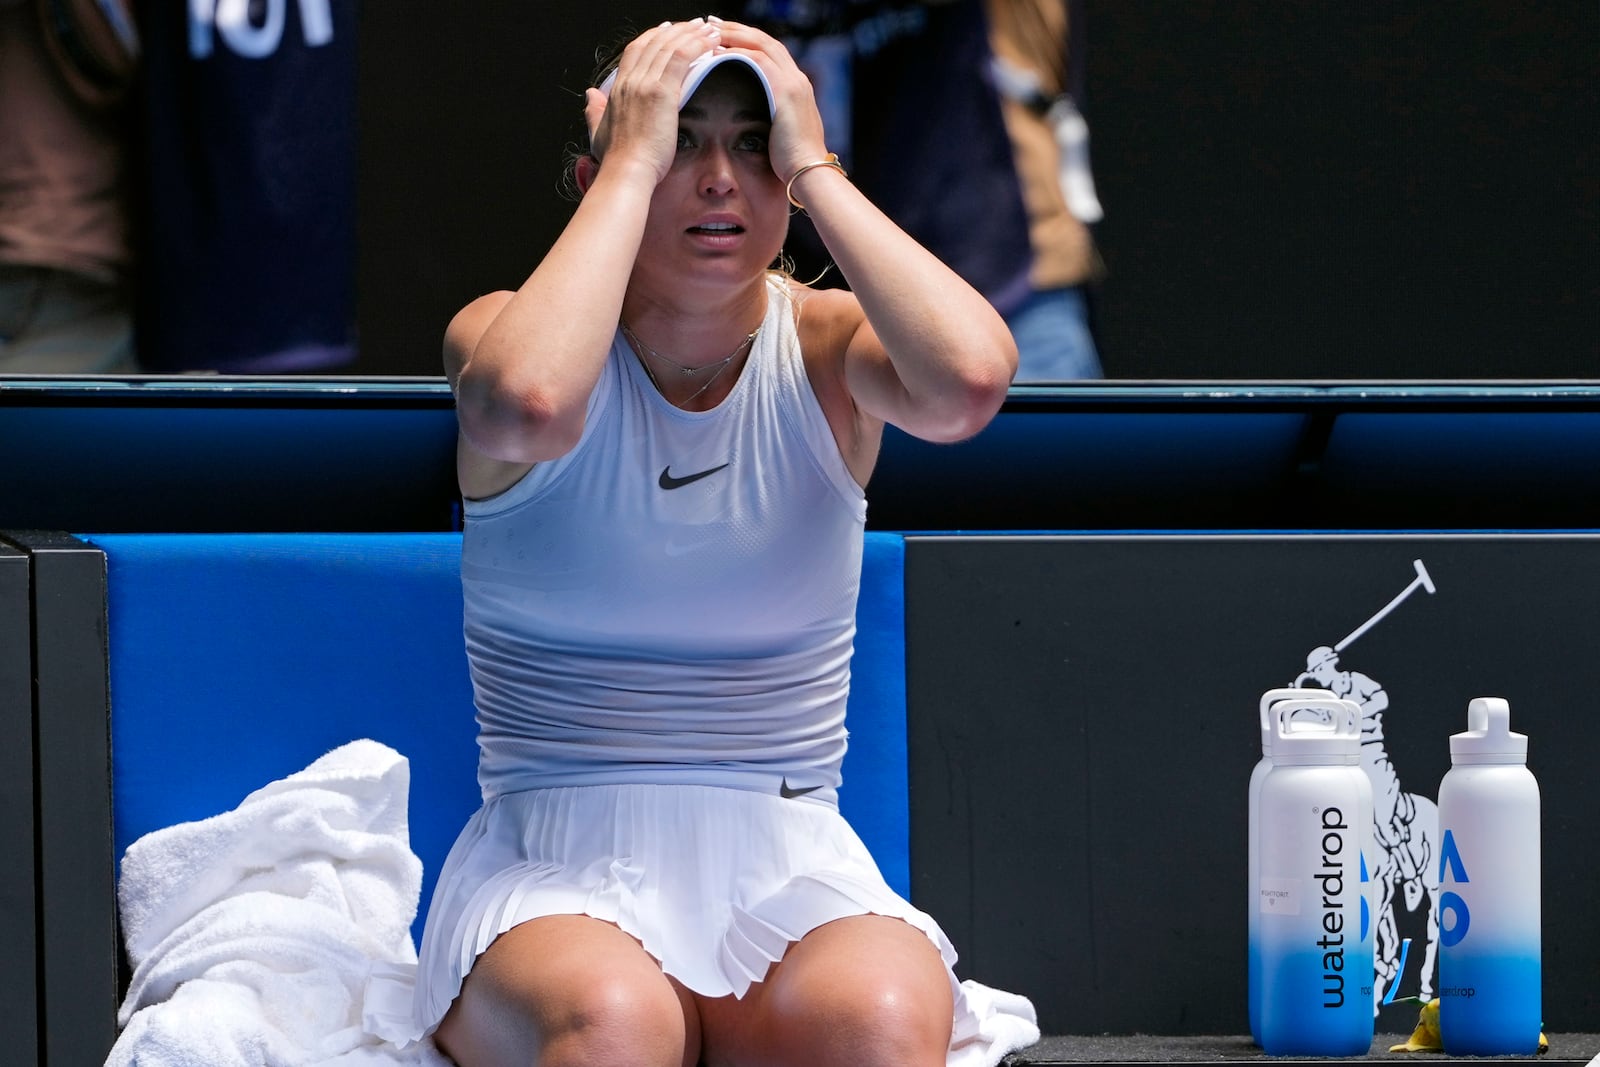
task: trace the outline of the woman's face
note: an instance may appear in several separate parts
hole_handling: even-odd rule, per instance
[[[675,285],[692,280],[742,282],[761,275],[779,254],[787,233],[788,207],[783,185],[770,167],[767,144],[771,126],[766,96],[755,78],[740,64],[729,63],[713,70],[680,112],[677,151],[673,164],[654,192],[635,272]]]

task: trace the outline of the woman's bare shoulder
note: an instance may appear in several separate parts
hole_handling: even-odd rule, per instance
[[[842,361],[845,351],[865,317],[856,296],[848,290],[831,288],[815,288],[790,278],[787,285],[803,350],[809,360]]]

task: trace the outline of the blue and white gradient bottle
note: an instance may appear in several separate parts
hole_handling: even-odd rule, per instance
[[[1527,766],[1527,737],[1509,730],[1509,705],[1503,698],[1484,697],[1469,702],[1467,731],[1450,737],[1452,767],[1441,782],[1438,799],[1441,839],[1439,921],[1440,1032],[1445,1051],[1452,1055],[1535,1054],[1542,1026],[1540,797],[1537,782]]]
[[[1272,764],[1262,783],[1259,810],[1260,867],[1256,885],[1259,916],[1260,1047],[1269,1055],[1355,1056],[1369,1053],[1374,1035],[1374,964],[1367,882],[1362,881],[1363,851],[1371,834],[1372,785],[1360,766],[1361,712],[1353,702],[1325,697],[1279,701],[1272,706]]]
[[[1271,752],[1272,727],[1271,708],[1279,701],[1290,699],[1313,699],[1326,696],[1326,691],[1298,688],[1274,688],[1266,691],[1260,698],[1258,709],[1261,755],[1253,768],[1248,787],[1248,868],[1247,875],[1248,983],[1247,987],[1249,1028],[1253,1040],[1259,1045],[1261,1041],[1259,1017],[1261,992],[1260,971],[1260,909],[1258,901],[1259,857],[1259,826],[1261,786],[1272,765]]]

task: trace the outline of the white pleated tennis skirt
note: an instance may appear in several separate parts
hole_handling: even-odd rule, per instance
[[[936,922],[890,889],[862,841],[837,810],[827,804],[734,788],[691,785],[630,784],[552,788],[508,794],[487,801],[460,834],[439,875],[416,965],[382,965],[369,980],[364,1014],[367,1031],[402,1046],[431,1033],[452,1003],[477,958],[502,932],[540,916],[583,914],[614,924],[640,942],[667,974],[703,997],[742,996],[793,943],[815,928],[840,918],[871,913],[899,918],[923,932],[942,954],[955,996],[951,1063],[996,1063],[1006,1052],[1037,1039],[1032,1005],[1023,998],[955,979],[955,951]]]

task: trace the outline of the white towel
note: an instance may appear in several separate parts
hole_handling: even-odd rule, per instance
[[[971,1012],[979,1021],[976,1031],[953,1033],[945,1067],[996,1067],[1009,1053],[1035,1044],[1041,1037],[1034,1006],[1029,999],[1021,995],[991,988],[972,980],[961,982],[959,994]],[[964,1017],[959,1010],[956,1017]]]
[[[368,971],[375,964],[415,961],[410,929],[420,896],[421,864],[409,846],[407,815],[409,763],[377,741],[361,740],[340,747],[302,771],[258,789],[230,813],[158,830],[134,842],[125,854],[117,893],[134,977],[118,1018],[123,1029],[105,1067],[374,1067],[394,1064],[446,1067],[448,1062],[426,1041],[401,1051],[362,1032],[362,997]]]

